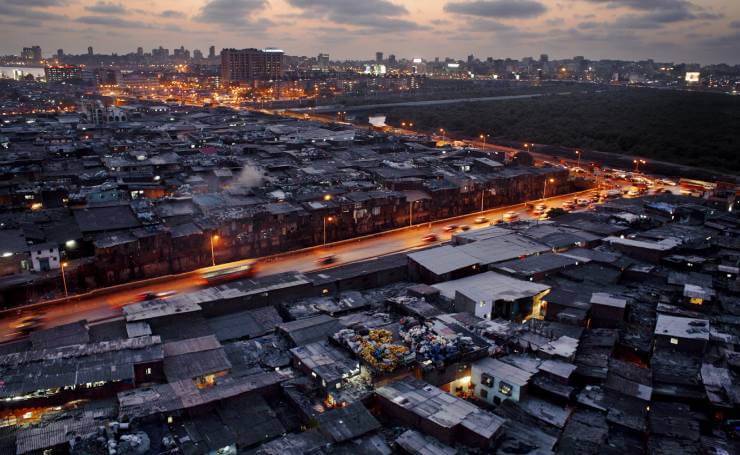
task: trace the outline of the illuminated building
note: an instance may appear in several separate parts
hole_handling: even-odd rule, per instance
[[[54,66],[47,66],[45,69],[45,73],[47,82],[60,82],[72,80],[82,80],[82,68],[74,65],[56,65]]]
[[[243,50],[231,49],[223,49],[221,53],[221,76],[224,81],[233,82],[247,82],[273,80],[281,79],[283,75],[283,57],[284,53],[282,50],[269,48],[261,50],[252,48]]]

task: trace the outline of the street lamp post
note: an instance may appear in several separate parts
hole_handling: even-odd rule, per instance
[[[577,168],[581,169],[580,168],[580,166],[581,152],[577,150],[575,152],[577,156]]]
[[[330,217],[324,217],[323,220],[323,244],[326,245],[326,225],[327,221],[330,222],[334,221],[333,220],[333,217],[329,216]]]
[[[442,128],[440,128],[439,131],[442,137],[442,142],[445,142],[445,130]]]
[[[646,161],[641,159],[637,160],[633,160],[633,162],[635,165],[635,172],[638,173],[639,173],[639,165],[642,164],[646,164]]]
[[[546,197],[546,191],[548,182],[550,183],[554,183],[555,181],[554,177],[549,179],[545,179],[543,190],[543,194],[542,199],[544,200]]]
[[[409,212],[410,216],[409,221],[409,227],[413,226],[413,206],[416,202],[417,203],[421,201],[409,201]]]
[[[66,262],[62,262],[60,263],[61,271],[61,277],[62,277],[64,293],[65,297],[68,297],[68,290],[66,282],[65,272],[64,269],[68,264]]]
[[[214,243],[218,241],[220,237],[217,235],[212,235],[210,238],[210,242],[212,261],[212,266],[216,266],[215,256]]]

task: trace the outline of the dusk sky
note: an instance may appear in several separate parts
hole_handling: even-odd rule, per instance
[[[377,50],[403,57],[446,57],[463,58],[471,52],[478,57],[517,58],[548,53],[553,59],[583,55],[589,58],[641,59],[650,58],[661,61],[740,64],[740,0],[318,0],[134,0],[120,1],[68,0],[0,0],[0,54],[18,54],[23,46],[39,44],[47,56],[62,48],[69,53],[83,53],[90,44],[100,53],[128,53],[141,46],[148,52],[159,45],[172,49],[180,46],[205,51],[212,43],[219,50],[224,47],[281,47],[290,55],[312,55],[328,51],[333,59],[358,58],[371,59]]]

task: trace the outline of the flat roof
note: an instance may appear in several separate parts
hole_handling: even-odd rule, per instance
[[[626,307],[627,301],[626,299],[620,298],[615,297],[607,293],[597,292],[598,293],[593,293],[591,298],[590,303],[599,305],[606,306],[623,309]]]
[[[657,335],[662,335],[680,338],[685,338],[709,341],[709,320],[701,319],[688,318],[659,314],[657,320],[654,333]]]
[[[440,291],[441,295],[451,300],[455,298],[456,293],[459,292],[465,296],[476,301],[495,301],[500,300],[511,301],[534,296],[551,288],[543,284],[516,279],[499,273],[490,271],[480,274],[474,275],[460,279],[436,284],[432,286]]]
[[[420,265],[422,267],[439,276],[479,264],[478,259],[462,251],[462,248],[457,248],[447,245],[439,247],[408,254],[409,259]]]
[[[130,304],[123,307],[123,312],[127,322],[133,322],[140,321],[173,315],[201,311],[200,305],[183,299],[172,298],[164,300],[153,300]]]
[[[472,369],[478,369],[482,372],[511,384],[516,385],[521,387],[527,385],[534,373],[519,368],[515,366],[490,357],[486,357],[476,361],[472,365]]]
[[[508,234],[494,237],[466,244],[457,248],[461,252],[478,259],[482,265],[486,265],[532,255],[538,253],[548,252],[551,248],[519,234]]]
[[[664,252],[669,251],[681,244],[681,241],[677,239],[671,238],[664,239],[657,242],[653,241],[647,241],[611,236],[603,239],[604,243],[621,245],[638,248]]]

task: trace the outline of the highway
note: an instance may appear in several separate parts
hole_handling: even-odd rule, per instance
[[[433,244],[423,242],[423,236],[433,233],[439,237],[437,243],[449,241],[452,233],[445,232],[444,227],[451,223],[470,226],[471,230],[485,227],[490,224],[475,224],[475,217],[484,216],[490,220],[501,220],[505,212],[514,211],[523,219],[533,219],[532,215],[523,203],[516,206],[494,209],[468,215],[451,220],[446,220],[398,229],[356,239],[276,255],[258,260],[258,275],[268,275],[290,271],[308,272],[322,268],[317,262],[319,258],[331,255],[336,256],[336,262],[330,267],[399,252],[409,251]],[[190,291],[202,286],[200,273],[247,263],[253,259],[247,259],[178,275],[168,276],[117,286],[59,302],[46,302],[6,311],[0,313],[0,343],[22,336],[17,327],[21,319],[33,315],[41,316],[40,324],[37,329],[51,327],[84,319],[90,322],[120,317],[122,313],[122,307],[137,300],[140,295],[146,292],[175,291],[179,293]],[[564,195],[546,199],[547,207],[559,207],[567,200],[572,200],[574,195]],[[595,189],[586,194],[596,194]]]

